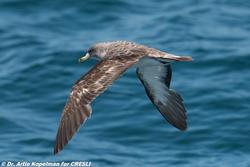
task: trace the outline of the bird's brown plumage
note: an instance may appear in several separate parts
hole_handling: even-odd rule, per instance
[[[79,128],[82,123],[84,123],[91,114],[92,110],[90,104],[94,99],[106,89],[115,80],[131,65],[129,62],[125,63],[121,63],[120,61],[108,59],[101,61],[85,75],[81,79],[77,81],[73,87],[69,96],[62,115],[57,135],[56,140],[54,151],[55,154],[61,150],[62,150],[63,146],[67,144],[74,134]]]
[[[182,57],[173,55],[160,51],[159,50],[130,42],[122,41],[116,42],[100,43],[93,46],[93,54],[97,54],[102,60],[97,64],[86,74],[74,84],[65,106],[60,122],[56,138],[56,141],[54,149],[55,154],[59,152],[69,141],[79,128],[90,116],[92,112],[92,109],[90,105],[93,100],[104,91],[108,88],[107,87],[132,65],[139,61],[139,59],[145,56],[164,58],[169,60],[184,61],[189,61],[192,59],[189,57]]]

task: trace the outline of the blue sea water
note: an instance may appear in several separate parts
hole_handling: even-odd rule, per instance
[[[114,166],[125,167],[130,166],[163,167],[169,166],[182,167],[250,167],[250,85],[250,3],[246,0],[213,0],[203,1],[191,0],[187,1],[169,0],[145,1],[123,0],[76,0],[72,1],[46,0],[39,1],[31,0],[0,0],[0,7],[0,155],[0,161],[25,162],[38,161],[36,162],[91,161],[93,166]],[[82,53],[93,43],[114,40],[128,40],[151,46],[178,55],[191,55],[195,61],[191,62],[179,62],[173,63],[173,73],[172,88],[179,91],[184,99],[187,111],[188,121],[188,128],[187,132],[181,132],[169,125],[151,103],[136,75],[134,68],[129,70],[104,93],[93,102],[93,113],[91,117],[59,155],[53,156],[53,149],[55,137],[61,113],[73,83],[91,68],[97,60],[91,60],[83,64],[77,62]]]

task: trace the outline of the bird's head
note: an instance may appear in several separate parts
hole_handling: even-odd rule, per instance
[[[90,58],[96,56],[94,57],[98,57],[96,58],[103,60],[101,59],[105,58],[107,51],[109,47],[109,43],[99,43],[97,44],[96,44],[90,47],[87,51],[85,55],[79,59],[79,62],[82,62]]]

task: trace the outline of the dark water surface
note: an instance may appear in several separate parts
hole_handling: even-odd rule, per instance
[[[164,167],[168,166],[185,167],[250,167],[250,85],[250,4],[248,0],[218,0],[200,1],[195,0],[183,1],[173,0],[169,1],[99,0],[54,1],[50,0],[0,0],[0,133],[0,161],[38,161],[42,162],[81,161],[91,161],[94,166],[145,166]],[[52,154],[54,142],[60,116],[72,84],[97,61],[91,60],[83,64],[78,64],[77,60],[86,48],[97,41],[128,40],[152,46],[179,55],[192,55],[195,61],[190,63],[174,63],[172,87],[180,92],[185,100],[188,116],[189,130],[184,133],[177,130],[169,125],[156,110],[148,99],[135,73],[135,69],[130,70],[93,103],[93,116],[58,156]]]

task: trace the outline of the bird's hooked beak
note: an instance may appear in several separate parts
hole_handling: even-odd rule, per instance
[[[79,63],[81,63],[85,61],[90,58],[90,54],[88,53],[86,53],[86,55],[80,58],[79,59]]]

